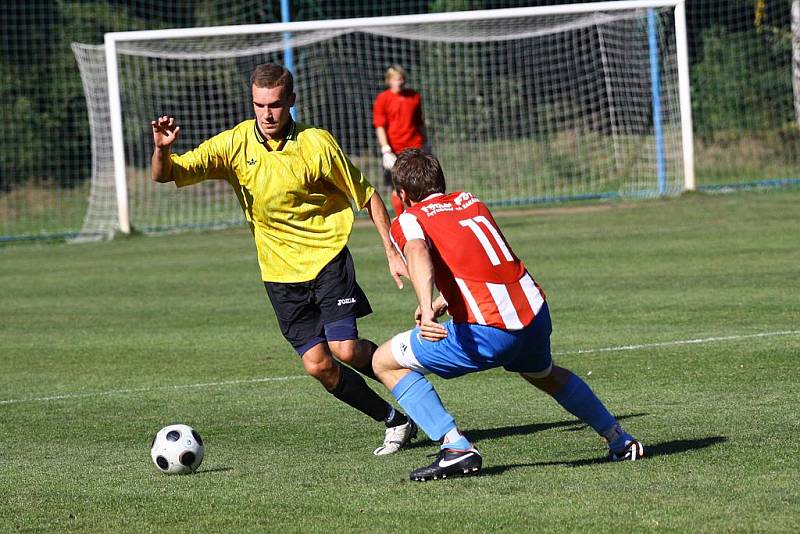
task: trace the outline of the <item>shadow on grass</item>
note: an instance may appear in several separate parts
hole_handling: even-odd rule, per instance
[[[217,468],[205,469],[201,469],[197,471],[194,472],[193,475],[198,475],[222,472],[232,471],[234,469],[231,467],[219,467]]]
[[[466,436],[472,441],[479,442],[483,440],[493,439],[518,435],[527,435],[548,430],[556,429],[560,428],[567,432],[578,431],[587,428],[587,425],[575,419],[566,420],[543,423],[535,423],[486,429],[468,429],[463,431]],[[422,439],[404,447],[409,449],[424,446],[430,446],[434,444],[421,433]],[[636,413],[632,414],[617,416],[617,420],[623,420],[647,416],[647,413]]]
[[[575,419],[544,423],[535,423],[524,425],[501,427],[486,429],[481,429],[465,430],[464,433],[471,441],[479,441],[517,435],[523,435],[532,434],[548,430],[561,428],[567,432],[579,431],[587,428],[587,425]],[[640,417],[644,417],[650,415],[646,413],[633,413],[616,417],[620,421]]]
[[[644,460],[654,457],[688,452],[709,447],[726,442],[727,438],[723,436],[710,436],[704,438],[675,440],[649,445],[645,444],[645,450],[647,455]],[[489,476],[496,475],[512,469],[531,467],[562,466],[575,467],[606,463],[608,459],[601,457],[569,461],[534,462],[494,466],[482,470],[480,474]]]

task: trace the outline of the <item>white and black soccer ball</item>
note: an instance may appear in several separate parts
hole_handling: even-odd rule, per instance
[[[191,427],[184,424],[171,424],[158,431],[151,443],[151,456],[154,463],[161,472],[168,474],[182,474],[194,472],[202,462],[204,455],[204,447],[202,437]]]

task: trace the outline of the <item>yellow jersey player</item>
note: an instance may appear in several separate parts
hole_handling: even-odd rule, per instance
[[[393,248],[389,235],[389,218],[381,197],[346,155],[330,132],[294,121],[289,112],[295,101],[292,73],[279,64],[266,64],[256,67],[251,77],[252,102],[255,116],[211,138],[181,156],[170,151],[181,130],[175,118],[164,115],[151,123],[154,143],[151,173],[156,183],[174,182],[179,188],[210,179],[228,180],[236,193],[254,236],[262,278],[283,334],[301,357],[304,369],[338,399],[386,425],[384,443],[373,452],[377,455],[394,453],[416,435],[416,424],[377,395],[359,374],[338,362],[343,362],[374,380],[371,363],[376,344],[358,337],[356,319],[372,312],[370,304],[357,282],[353,262],[346,245],[354,219],[351,201],[359,209],[367,209],[384,245],[391,274],[402,289],[401,275],[407,275],[403,260]]]

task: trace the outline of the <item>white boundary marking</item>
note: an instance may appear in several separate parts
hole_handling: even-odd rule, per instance
[[[726,341],[768,337],[800,335],[800,331],[777,331],[752,334],[712,337],[684,340],[677,340],[644,344],[630,345],[592,349],[582,349],[573,351],[557,352],[553,352],[553,355],[574,355],[607,352],[626,351],[650,348],[684,345],[710,343],[722,341]]]
[[[91,397],[121,395],[165,390],[188,389],[194,389],[223,386],[287,381],[304,378],[308,378],[308,375],[294,375],[290,376],[269,377],[202,383],[169,385],[69,394],[40,397],[0,400],[0,405],[7,405],[31,402],[45,402],[86,398]],[[793,336],[800,335],[800,330],[792,330],[738,335],[711,337],[650,343],[591,349],[583,349],[552,353],[556,356],[565,355],[574,355],[635,350],[662,347],[709,343],[781,336]]]

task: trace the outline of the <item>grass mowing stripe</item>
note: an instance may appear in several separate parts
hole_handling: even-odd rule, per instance
[[[247,379],[202,383],[170,385],[152,387],[134,388],[94,392],[75,394],[67,394],[41,397],[24,399],[10,399],[0,401],[0,405],[13,404],[28,402],[46,402],[60,400],[66,400],[86,398],[101,396],[122,395],[126,394],[147,392],[163,390],[182,389],[189,389],[222,386],[283,381],[305,378],[309,375],[295,375],[293,376],[266,377]]]
[[[199,388],[282,381],[305,378],[309,375],[294,375],[290,376],[270,377],[190,384],[169,385],[154,387],[125,389],[76,394],[68,394],[22,399],[14,399],[0,400],[0,405],[14,404],[28,402],[44,402],[85,398],[99,396],[120,395],[161,390],[193,388]],[[709,343],[767,337],[800,335],[800,331],[779,331],[740,335],[735,335],[682,340],[677,340],[653,343],[629,345],[591,349],[582,349],[571,351],[554,352],[553,355],[574,355],[635,350],[649,348]]]

